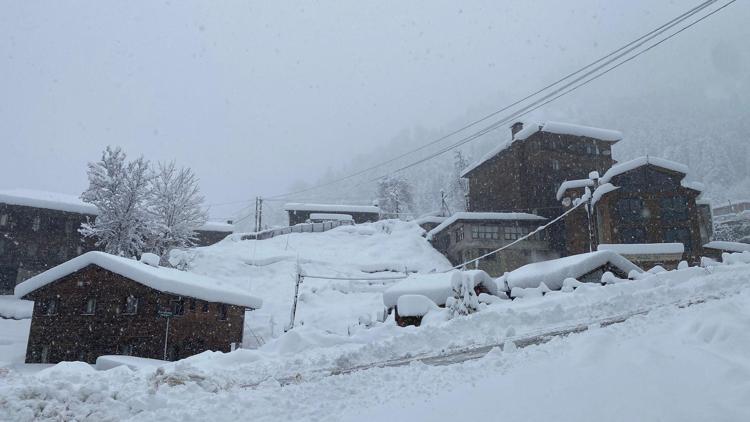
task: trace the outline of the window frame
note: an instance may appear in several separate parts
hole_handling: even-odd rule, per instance
[[[83,315],[95,315],[96,311],[96,298],[94,297],[88,297],[86,300],[82,314]]]
[[[123,305],[123,309],[122,314],[125,315],[135,315],[138,313],[139,303],[140,302],[139,298],[131,294],[125,297],[125,301]],[[130,312],[130,306],[132,302],[134,311]]]
[[[37,232],[41,229],[41,217],[38,215],[37,215],[33,217],[32,221],[32,225],[31,227],[32,231]]]

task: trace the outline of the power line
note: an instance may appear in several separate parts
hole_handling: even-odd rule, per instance
[[[502,108],[484,116],[428,143],[392,158],[346,176],[327,182],[322,183],[311,187],[288,193],[271,196],[270,198],[275,198],[294,195],[306,192],[335,184],[355,177],[398,160],[440,142],[503,112],[529,99],[603,61],[615,55],[633,45],[639,43],[645,39],[650,39],[699,12],[719,0],[707,0],[684,13],[651,31],[598,59],[569,74]]]
[[[270,200],[318,189],[347,180],[379,167],[390,163],[445,139],[518,104],[573,76],[578,74],[605,60],[607,61],[548,94],[506,117],[438,151],[409,164],[387,173],[394,174],[423,163],[476,139],[492,131],[514,119],[521,117],[555,100],[588,84],[638,57],[736,2],[736,0],[731,0],[721,6],[644,49],[606,69],[606,67],[629,54],[655,38],[713,4],[718,0],[708,0],[633,41],[551,84],[503,108],[427,144],[391,159],[341,178],[298,191],[271,196]],[[381,179],[383,175],[366,181],[371,182]],[[241,221],[250,216],[246,216],[237,221]],[[615,55],[613,59],[606,60]],[[601,69],[605,70],[597,74]]]

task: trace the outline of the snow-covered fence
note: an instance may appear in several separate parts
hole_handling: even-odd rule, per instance
[[[257,232],[243,233],[238,233],[230,236],[231,239],[235,241],[246,240],[262,240],[271,238],[282,235],[293,233],[313,233],[324,232],[340,226],[353,224],[352,220],[340,220],[336,221],[330,221],[307,223],[303,223],[292,226],[265,230]]]

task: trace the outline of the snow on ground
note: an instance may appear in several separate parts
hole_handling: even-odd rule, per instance
[[[11,364],[24,362],[31,319],[25,319],[18,320],[10,319],[6,319],[0,318],[0,372],[2,367]],[[2,399],[0,397],[0,404]]]
[[[310,420],[453,420],[457,419],[516,420],[749,420],[750,336],[750,265],[739,263],[705,269],[693,268],[647,275],[638,280],[603,286],[586,284],[569,293],[553,292],[545,296],[491,304],[476,314],[447,321],[434,317],[421,327],[397,328],[392,321],[357,330],[350,336],[325,333],[306,326],[288,333],[260,350],[239,350],[228,354],[209,352],[153,369],[130,370],[124,366],[101,372],[79,363],[65,363],[30,374],[0,368],[0,420],[64,419],[121,420]],[[481,359],[445,366],[428,366],[417,362],[402,367],[373,368],[346,375],[327,376],[333,370],[398,358],[491,344],[506,344],[505,351],[494,350]],[[587,324],[591,330],[516,351],[507,340],[578,324]],[[631,316],[626,322],[597,329],[591,321],[647,310],[648,314]],[[295,353],[284,353],[284,348],[294,343],[306,343],[307,347],[290,347]],[[292,381],[281,386],[277,380]]]
[[[395,220],[385,220],[380,222],[340,227],[321,233],[293,233],[263,240],[251,240],[237,241],[230,238],[211,246],[189,251],[190,271],[212,277],[240,288],[264,300],[262,309],[247,313],[245,345],[255,343],[254,334],[266,341],[282,334],[290,319],[298,264],[304,274],[337,277],[374,278],[392,278],[402,276],[404,270],[423,272],[447,270],[451,267],[449,262],[424,239],[422,229],[414,223]],[[345,335],[362,321],[374,320],[383,312],[382,293],[395,280],[355,281],[306,278],[301,286],[296,321],[307,329],[321,331],[311,337],[322,342],[330,334]]]

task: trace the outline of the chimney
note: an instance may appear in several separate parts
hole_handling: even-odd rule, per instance
[[[510,126],[512,135],[512,139],[515,139],[515,135],[520,131],[523,129],[523,122],[519,121],[517,121]]]

